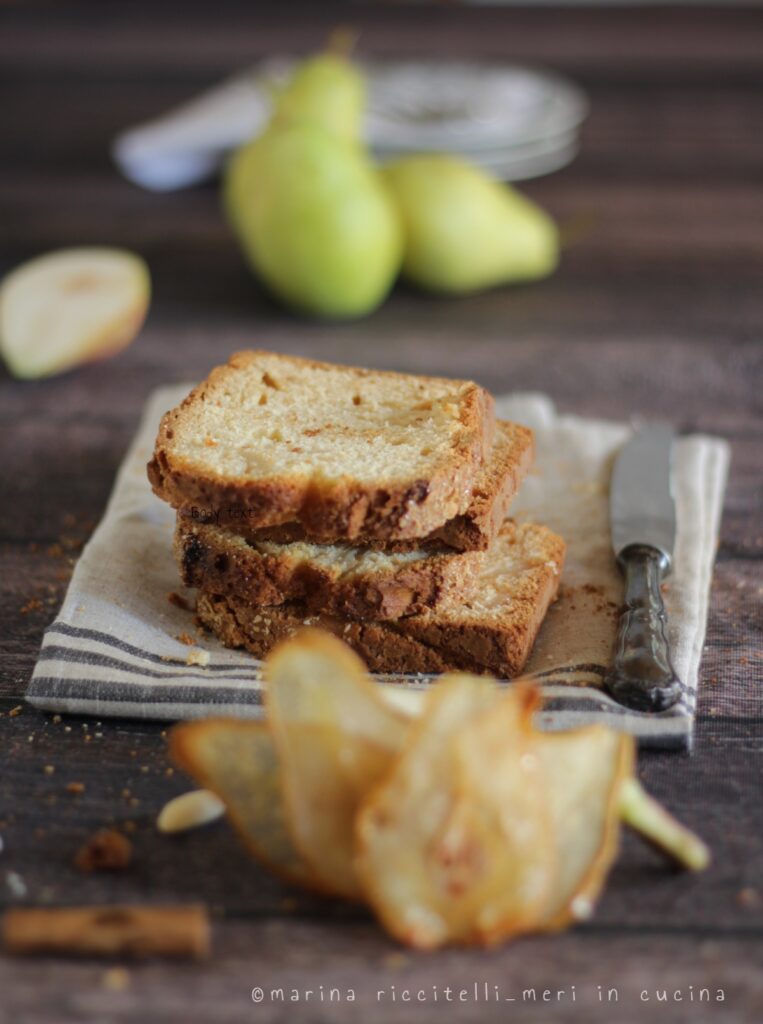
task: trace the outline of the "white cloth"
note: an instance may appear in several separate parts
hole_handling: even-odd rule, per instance
[[[608,517],[608,488],[613,458],[631,431],[627,425],[558,415],[548,397],[535,394],[515,394],[498,399],[498,415],[532,426],[536,433],[537,461],[512,506],[512,516],[546,524],[564,537],[569,546],[559,599],[548,613],[527,668],[542,686],[546,700],[540,722],[551,730],[602,721],[637,735],[644,745],[685,748],[691,745],[699,665],[704,640],[709,592],[729,456],[727,443],[713,437],[691,436],[678,440],[673,463],[678,529],[673,571],[665,595],[674,664],[688,691],[679,706],[655,716],[623,709],[599,689],[611,655],[623,585],[612,556]],[[169,592],[183,593],[170,549],[175,514],[151,493],[145,470],[162,413],[179,402],[191,386],[158,389],[150,398],[137,435],[121,467],[106,513],[78,562],[59,616],[46,632],[26,698],[35,706],[56,712],[174,720],[218,715],[259,716],[262,712],[258,662],[245,653],[228,650],[208,635],[196,636],[189,612],[167,601]],[[429,676],[396,677],[395,682],[418,690],[431,684]],[[192,648],[177,637],[190,635],[199,642]]]

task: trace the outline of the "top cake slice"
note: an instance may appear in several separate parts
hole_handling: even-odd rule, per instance
[[[530,429],[508,421],[498,420],[492,451],[481,467],[473,485],[468,507],[425,537],[413,540],[369,541],[360,534],[355,542],[387,551],[402,552],[425,548],[436,553],[447,547],[459,552],[486,551],[494,541],[507,514],[510,504],[532,464],[534,456],[534,435]],[[239,519],[222,523],[218,519],[216,523],[254,543],[269,542],[288,544],[308,540],[304,528],[298,523],[286,523],[276,526],[253,529]],[[204,521],[197,509],[197,515],[189,518]]]
[[[493,442],[495,424],[492,398],[486,390],[472,382],[352,368],[259,351],[237,353],[163,418],[148,472],[155,493],[178,510],[192,511],[220,524],[240,520],[250,529],[298,521],[313,540],[343,539],[402,540],[426,536],[468,508],[474,483]]]

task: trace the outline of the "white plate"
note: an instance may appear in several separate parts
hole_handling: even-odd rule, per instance
[[[368,64],[369,102],[366,124],[368,137],[374,147],[414,150],[437,149],[460,151],[524,143],[576,130],[587,114],[587,102],[582,91],[562,76],[523,67],[446,62],[417,62]]]
[[[566,166],[574,160],[579,150],[579,143],[577,139],[565,146],[541,149],[534,154],[514,157],[485,156],[481,154],[473,157],[474,162],[500,180],[507,182],[515,182],[529,179],[553,172]]]

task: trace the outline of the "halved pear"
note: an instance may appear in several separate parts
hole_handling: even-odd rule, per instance
[[[61,373],[85,362],[114,355],[134,340],[142,325],[148,309],[151,288],[149,271],[144,261],[132,253],[119,249],[87,247],[54,251],[25,263],[8,274],[0,285],[0,350],[13,376],[28,379],[45,377]]]
[[[170,754],[180,767],[222,800],[233,824],[256,859],[286,882],[321,891],[322,887],[295,847],[287,824],[280,769],[275,746],[265,724],[228,719],[212,720],[177,725],[170,733]]]
[[[297,848],[325,889],[352,900],[363,895],[354,868],[354,824],[358,806],[368,790],[381,780],[405,742],[410,718],[386,702],[378,688],[371,682],[360,659],[345,645],[329,635],[315,631],[305,631],[277,648],[265,663],[266,701],[269,723],[279,755],[290,828]]]

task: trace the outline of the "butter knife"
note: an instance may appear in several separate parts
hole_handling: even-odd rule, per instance
[[[606,689],[621,704],[640,711],[656,712],[668,709],[679,700],[683,689],[672,664],[666,631],[667,621],[660,585],[671,570],[676,530],[675,505],[672,490],[672,457],[674,434],[669,427],[656,424],[641,428],[624,446],[615,462],[610,491],[610,519],[613,548],[618,565],[625,577],[625,600],[619,623],[613,663],[604,683]]]

